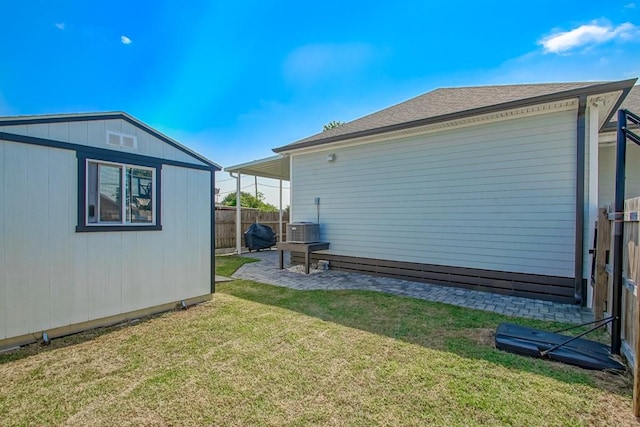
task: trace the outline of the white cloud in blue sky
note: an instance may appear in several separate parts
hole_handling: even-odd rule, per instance
[[[636,8],[636,4],[632,2],[627,4],[623,7],[626,9],[634,9]]]
[[[125,45],[128,45],[132,43],[132,40],[128,37],[124,35],[123,35],[119,38],[121,39],[121,43]]]
[[[600,24],[593,22],[589,24],[582,25],[569,31],[557,32],[543,38],[538,43],[543,46],[545,53],[549,53],[564,54],[578,48],[584,48],[605,43],[614,40],[629,40],[640,35],[640,29],[628,21],[615,27],[608,24]]]
[[[65,28],[65,23],[55,23],[54,26],[60,30],[64,30]]]

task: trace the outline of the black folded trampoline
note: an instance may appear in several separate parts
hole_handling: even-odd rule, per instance
[[[508,323],[501,323],[496,331],[495,344],[498,349],[513,353],[540,358],[545,358],[593,370],[604,370],[625,371],[625,366],[617,360],[612,357],[609,346],[601,343],[577,337],[573,337]]]

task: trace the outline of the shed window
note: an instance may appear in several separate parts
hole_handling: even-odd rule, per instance
[[[148,225],[152,226],[156,224],[156,168],[133,165],[90,160],[86,160],[86,226],[116,225]]]

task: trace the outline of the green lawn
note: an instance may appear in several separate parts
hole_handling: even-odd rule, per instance
[[[49,347],[32,346],[0,356],[0,425],[293,425],[418,425],[517,425],[636,425],[631,410],[629,377],[591,371],[505,353],[492,348],[492,333],[505,316],[366,291],[299,291],[239,280],[218,285],[213,301],[185,310],[158,315],[125,327],[108,328],[53,341]],[[230,257],[217,258],[219,269],[237,261]],[[559,325],[520,320],[522,324],[553,328]]]
[[[217,256],[215,260],[216,264],[215,266],[216,274],[221,276],[230,277],[240,266],[244,264],[259,261],[256,259],[231,255],[227,256]]]

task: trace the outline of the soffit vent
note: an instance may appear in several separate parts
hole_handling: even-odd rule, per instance
[[[108,145],[124,147],[124,148],[137,149],[137,140],[136,136],[123,134],[115,132],[107,131],[107,136],[106,141]]]

